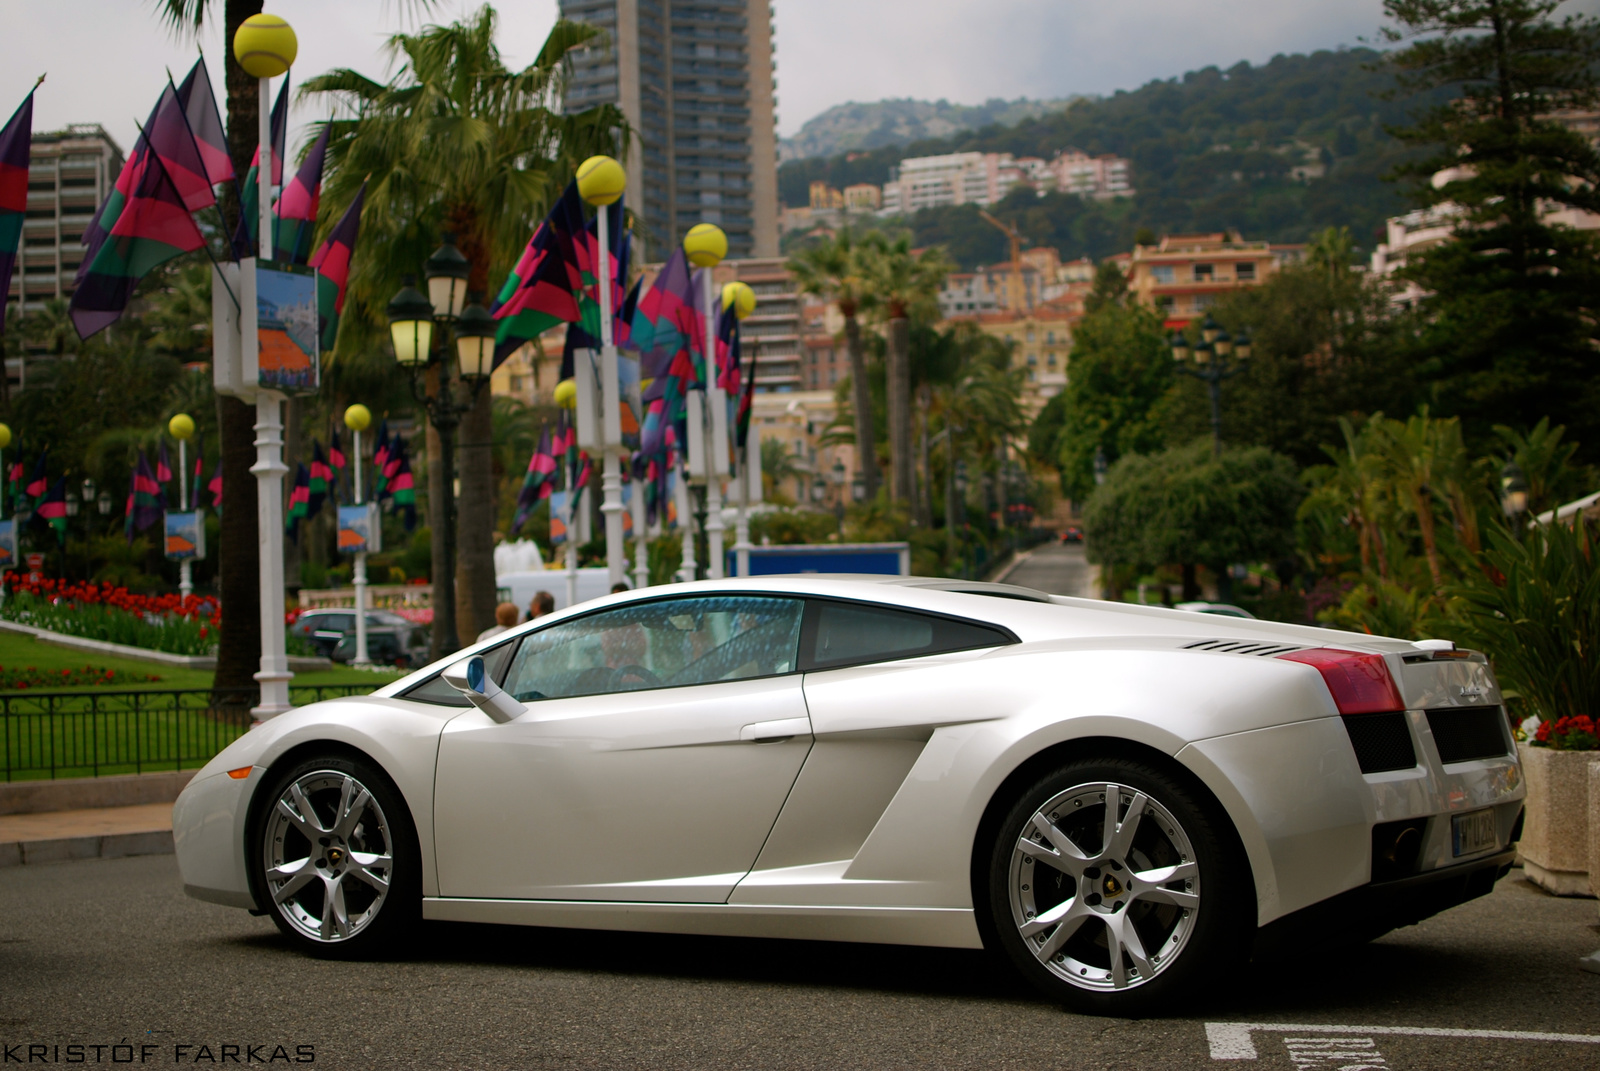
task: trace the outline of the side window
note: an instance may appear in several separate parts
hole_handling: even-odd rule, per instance
[[[453,707],[467,707],[472,704],[437,674],[433,674],[420,683],[402,693],[400,697],[410,701]],[[501,681],[513,650],[518,644],[512,641],[482,652],[489,677],[494,680]],[[394,654],[398,655],[398,640],[390,636],[388,641],[397,649]]]
[[[887,607],[817,600],[812,603],[812,616],[803,642],[804,668],[810,670],[908,658],[1015,643],[1012,634],[992,626]]]
[[[796,672],[803,604],[800,600],[776,597],[713,596],[654,601],[626,606],[555,625],[526,637],[502,686],[522,702],[730,681]]]

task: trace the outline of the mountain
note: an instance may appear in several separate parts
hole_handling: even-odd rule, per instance
[[[779,168],[779,197],[785,205],[805,205],[813,179],[838,187],[860,182],[883,183],[902,158],[968,150],[1046,157],[1068,147],[1129,158],[1136,197],[1093,203],[1068,195],[1036,196],[1019,189],[993,210],[1036,244],[1056,246],[1064,257],[1104,257],[1130,248],[1141,229],[1157,234],[1238,229],[1246,238],[1299,243],[1326,226],[1350,226],[1357,245],[1369,249],[1380,237],[1385,217],[1405,210],[1404,190],[1382,177],[1407,158],[1407,151],[1385,128],[1406,122],[1411,111],[1441,98],[1390,99],[1394,79],[1371,49],[1342,50],[1278,56],[1260,66],[1209,67],[1102,98],[1079,100],[1056,112],[945,137],[845,154],[788,161]],[[1006,239],[967,205],[922,211],[906,220],[919,244],[943,243],[957,261],[967,266],[1004,260]]]
[[[869,103],[850,102],[833,107],[806,122],[793,138],[779,139],[780,160],[800,159],[907,144],[936,138],[943,138],[997,124],[1010,125],[1066,108],[1073,99],[1036,101],[1025,98],[1009,101],[994,98],[980,105],[959,105],[943,100],[932,102],[904,99],[892,99]]]

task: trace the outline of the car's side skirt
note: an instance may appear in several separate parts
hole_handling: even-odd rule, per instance
[[[833,906],[705,904],[443,898],[423,898],[423,917],[431,920],[628,931],[895,944],[976,949],[983,947],[972,908],[898,908]]]

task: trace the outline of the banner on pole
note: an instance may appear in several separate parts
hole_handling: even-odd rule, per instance
[[[376,502],[357,505],[346,505],[338,507],[337,548],[343,554],[376,553],[382,550],[382,530],[380,514]]]
[[[191,512],[168,512],[164,514],[164,545],[166,558],[173,561],[202,560],[206,557],[205,530],[203,511],[196,510]]]
[[[15,519],[0,520],[0,573],[11,570],[16,568],[18,559],[16,523]]]

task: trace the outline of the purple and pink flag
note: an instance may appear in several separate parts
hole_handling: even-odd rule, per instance
[[[18,253],[26,213],[34,90],[30,91],[0,132],[0,335],[4,331],[6,306],[9,301],[9,288]]]
[[[291,182],[283,189],[275,206],[274,243],[274,260],[294,264],[305,264],[312,251],[311,242],[319,208],[323,168],[331,130],[331,121],[325,125]]]
[[[226,131],[219,112],[204,58],[200,57],[176,91],[199,155],[203,161],[207,178],[213,186],[236,178],[228,147]]]
[[[538,502],[550,496],[554,489],[555,476],[558,466],[552,447],[550,430],[546,427],[537,446],[531,456],[523,484],[519,494],[511,530],[514,535],[531,515]]]
[[[335,345],[340,317],[344,308],[353,252],[358,238],[366,185],[364,181],[352,203],[309,262],[318,272],[318,312],[321,329],[321,348],[323,353],[331,353]]]

